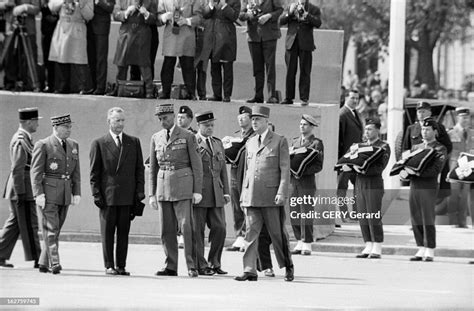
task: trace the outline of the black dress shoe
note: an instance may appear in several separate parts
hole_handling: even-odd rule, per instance
[[[370,254],[368,258],[371,259],[381,259],[381,254]]]
[[[409,259],[411,261],[421,261],[424,259],[422,257],[418,256],[414,256]]]
[[[213,269],[216,274],[223,275],[227,274],[229,273],[223,270],[219,267],[215,268],[213,268]]]
[[[308,101],[304,100],[301,102],[301,106],[306,106],[310,103]]]
[[[240,247],[232,246],[229,247],[228,248],[227,246],[226,251],[230,251],[232,252],[236,251],[240,251]]]
[[[293,250],[292,252],[291,250],[291,254],[296,255],[301,255],[302,251],[300,250]]]
[[[116,88],[110,91],[111,92],[106,93],[106,96],[112,96],[116,97],[118,93],[118,88]]]
[[[170,99],[170,95],[168,94],[162,94],[158,96],[158,99]]]
[[[280,104],[283,105],[288,105],[293,104],[293,101],[288,99],[283,100]]]
[[[120,275],[125,276],[129,276],[130,274],[130,272],[126,271],[124,267],[123,268],[121,267],[119,268],[116,269],[116,270],[119,276]]]
[[[118,272],[113,268],[110,267],[106,269],[105,272],[106,275],[118,275]]]
[[[13,268],[14,266],[13,264],[9,263],[7,263],[5,259],[0,259],[0,267],[9,268]]]
[[[198,271],[195,269],[189,269],[188,272],[188,276],[192,278],[197,277],[198,277]]]
[[[369,254],[362,253],[357,255],[356,254],[356,258],[368,258],[369,256]]]
[[[254,97],[254,98],[249,99],[245,102],[250,103],[262,103],[264,102],[263,98],[258,98]]]
[[[62,269],[60,265],[58,264],[54,265],[51,268],[52,275],[53,274],[60,274],[61,269]]]
[[[207,97],[207,101],[222,101],[222,97],[216,96],[212,96],[208,98]]]
[[[433,262],[434,260],[434,258],[432,257],[428,257],[430,256],[424,258],[425,263],[426,262]]]
[[[206,96],[200,96],[197,98],[201,101],[206,101],[207,100]]]
[[[37,260],[35,260],[34,264],[34,268],[37,269],[39,268],[39,264]]]
[[[266,103],[269,104],[278,104],[278,99],[274,97],[270,97],[267,101]]]
[[[294,280],[294,267],[293,265],[289,267],[284,268],[286,269],[285,273],[285,277],[284,280],[288,282],[290,282]]]
[[[468,264],[474,264],[474,261],[469,261]]]
[[[240,276],[235,277],[234,280],[239,281],[256,281],[258,280],[258,276],[254,274],[248,272],[244,272],[244,274]]]
[[[95,89],[91,89],[87,90],[82,90],[78,93],[81,95],[88,95],[93,94],[94,90]]]
[[[267,277],[275,277],[275,276],[274,272],[272,268],[269,268],[264,271],[264,275]]]
[[[211,267],[207,267],[203,269],[198,269],[198,273],[199,275],[210,276],[214,275],[215,273],[214,269],[210,268]]]
[[[144,98],[149,99],[155,99],[155,96],[152,94],[146,94],[146,97]]]
[[[105,93],[105,91],[103,90],[96,89],[93,93],[93,95],[104,95]]]
[[[39,265],[39,267],[38,268],[40,273],[47,273],[51,272],[49,268],[43,265]]]
[[[172,270],[165,268],[161,270],[156,272],[155,275],[160,276],[177,276],[177,271]]]
[[[230,102],[230,100],[231,102],[230,97],[224,97],[222,101],[225,102]]]

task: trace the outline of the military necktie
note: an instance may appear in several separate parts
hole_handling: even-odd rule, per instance
[[[168,128],[166,136],[167,143],[169,141],[170,137],[170,131]]]
[[[67,151],[67,149],[66,142],[67,141],[63,140],[61,142],[63,148],[66,153]]]
[[[206,142],[209,149],[212,155],[213,155],[213,151],[212,146],[210,142],[210,138],[206,138]]]
[[[259,135],[258,138],[258,148],[260,148],[261,144],[261,135]]]
[[[120,136],[118,135],[116,136],[117,142],[117,146],[120,151],[122,148],[122,144],[120,138]]]
[[[463,139],[466,141],[468,138],[468,134],[466,129],[464,129],[463,132]]]

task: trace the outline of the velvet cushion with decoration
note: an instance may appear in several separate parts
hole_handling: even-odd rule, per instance
[[[342,170],[343,165],[354,166],[359,166],[362,171],[366,171],[379,157],[383,155],[383,149],[376,146],[372,146],[362,143],[359,144],[353,144],[348,152],[344,156],[340,158],[335,166],[335,170],[339,171]]]
[[[474,167],[474,155],[469,153],[461,152],[457,161],[456,165],[449,173],[447,178],[450,182],[465,183],[474,183],[474,173],[473,175]]]

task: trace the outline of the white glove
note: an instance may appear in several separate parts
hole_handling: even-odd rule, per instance
[[[45,194],[40,194],[42,195],[38,195],[35,199],[35,201],[36,205],[42,209],[44,209],[45,205]]]
[[[275,197],[274,201],[276,205],[283,205],[284,201],[284,199],[285,199],[283,195],[281,195],[277,194]]]
[[[202,199],[202,195],[198,193],[193,193],[193,204],[198,204],[200,203]]]
[[[150,206],[154,209],[157,210],[158,210],[158,206],[156,196],[150,196],[149,201]]]
[[[402,179],[406,179],[408,176],[408,172],[404,169],[401,171],[400,171],[399,175]]]
[[[353,168],[357,173],[361,173],[362,172],[359,166],[353,166]]]
[[[79,195],[74,195],[72,199],[72,205],[76,205],[75,206],[79,205],[81,198],[81,196]]]
[[[347,165],[343,165],[342,170],[345,172],[350,172],[352,170],[351,167],[350,167]]]
[[[231,200],[231,196],[228,194],[224,194],[224,199],[226,203],[226,204],[230,202]]]
[[[404,168],[404,169],[408,174],[412,175],[416,175],[415,171],[414,171],[411,169],[407,167]]]
[[[172,20],[172,16],[173,16],[171,12],[167,12],[163,14],[162,13],[161,18],[162,22],[165,23],[169,20]]]

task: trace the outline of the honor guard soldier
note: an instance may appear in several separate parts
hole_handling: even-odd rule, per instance
[[[438,180],[438,175],[440,174],[447,157],[447,151],[445,146],[436,140],[436,136],[438,132],[438,126],[437,122],[430,118],[424,120],[421,126],[421,133],[424,141],[420,144],[413,146],[412,151],[422,149],[431,148],[435,150],[435,155],[431,163],[429,163],[419,176],[413,175],[411,170],[406,168],[400,172],[400,177],[405,178],[410,177],[410,189],[409,202],[412,226],[416,243],[419,248],[415,256],[410,258],[411,261],[420,261],[424,259],[427,261],[433,261],[434,257],[434,250],[436,246],[435,217],[435,211],[436,197],[439,185]]]
[[[453,147],[452,153],[450,155],[450,168],[454,169],[457,163],[460,153],[463,152],[474,154],[474,136],[470,127],[471,117],[469,108],[460,107],[456,109],[457,117],[457,122],[453,128],[448,131]],[[469,201],[470,184],[464,183],[457,183],[453,182],[451,185],[451,194],[448,200],[448,205],[449,223],[461,228],[467,228],[466,220]]]
[[[40,119],[37,108],[26,108],[18,110],[19,114],[19,128],[10,141],[10,149],[11,169],[5,189],[4,198],[10,200],[10,213],[9,217],[6,221],[0,236],[0,267],[14,268],[12,264],[6,262],[10,257],[19,236],[21,236],[26,261],[35,261],[34,267],[38,269],[38,261],[41,250],[39,242],[37,213],[32,190],[30,176],[30,170],[33,146],[32,133],[35,133],[38,127],[38,120]]]
[[[292,145],[290,149],[290,155],[293,155],[292,159],[292,164],[296,164],[297,171],[291,169],[290,181],[293,190],[291,197],[315,196],[316,189],[315,178],[315,174],[322,170],[324,157],[324,148],[322,140],[316,138],[312,132],[317,123],[313,116],[304,113],[300,122],[300,130],[301,136],[293,139]],[[313,224],[312,219],[301,219],[298,224],[292,223],[293,232],[297,240],[297,244],[291,254],[311,255],[311,244],[313,241]],[[301,204],[291,208],[298,212],[305,213],[309,212],[312,208],[311,204]],[[303,155],[297,158],[297,154]]]
[[[59,235],[67,215],[69,205],[78,205],[81,197],[79,154],[79,147],[77,142],[69,138],[72,126],[70,115],[63,115],[50,118],[54,130],[52,135],[37,142],[34,146],[31,169],[31,178],[36,204],[41,210],[42,216],[42,227],[44,246],[42,250],[39,262],[39,272],[50,272],[57,275],[62,268],[60,264],[58,249]]]
[[[225,210],[224,205],[230,202],[230,196],[225,159],[224,147],[220,139],[212,136],[214,129],[214,123],[215,119],[213,113],[209,111],[196,115],[199,130],[196,136],[203,167],[203,178],[202,201],[194,206],[194,213],[197,259],[198,271],[200,275],[228,274],[221,269],[221,258],[226,236]],[[204,257],[204,235],[206,223],[210,230],[209,236],[210,248],[208,256],[208,262]]]
[[[368,146],[378,147],[382,149],[382,155],[375,160],[364,172],[357,166],[352,166],[357,174],[356,183],[355,185],[357,194],[356,198],[358,210],[357,211],[361,213],[374,213],[381,212],[382,206],[382,200],[384,192],[384,185],[382,177],[382,173],[388,163],[390,156],[390,149],[389,145],[380,139],[380,132],[381,124],[379,120],[375,119],[367,119],[365,122],[364,135]],[[355,257],[359,258],[363,258],[380,259],[382,252],[383,234],[382,217],[370,219],[359,219],[360,226],[365,245],[363,252]]]
[[[161,208],[162,215],[161,222],[163,247],[166,255],[166,267],[155,274],[159,276],[177,276],[178,260],[177,228],[180,228],[184,238],[184,250],[189,277],[197,277],[198,273],[195,264],[195,249],[193,233],[193,223],[192,204],[199,204],[202,198],[202,180],[203,170],[195,135],[175,125],[173,104],[161,104],[156,107],[156,113],[163,129],[152,136],[150,151],[150,183],[149,187],[150,197],[150,205],[155,209]]]
[[[232,246],[226,248],[227,251],[243,251],[245,246],[244,239],[246,228],[245,215],[240,205],[240,197],[244,172],[245,158],[243,155],[245,152],[245,145],[247,140],[255,134],[251,124],[251,108],[242,105],[239,109],[238,122],[241,129],[234,134],[238,133],[241,140],[240,149],[236,154],[238,156],[226,157],[231,165],[231,199],[234,221],[234,230],[236,237],[236,239]]]

